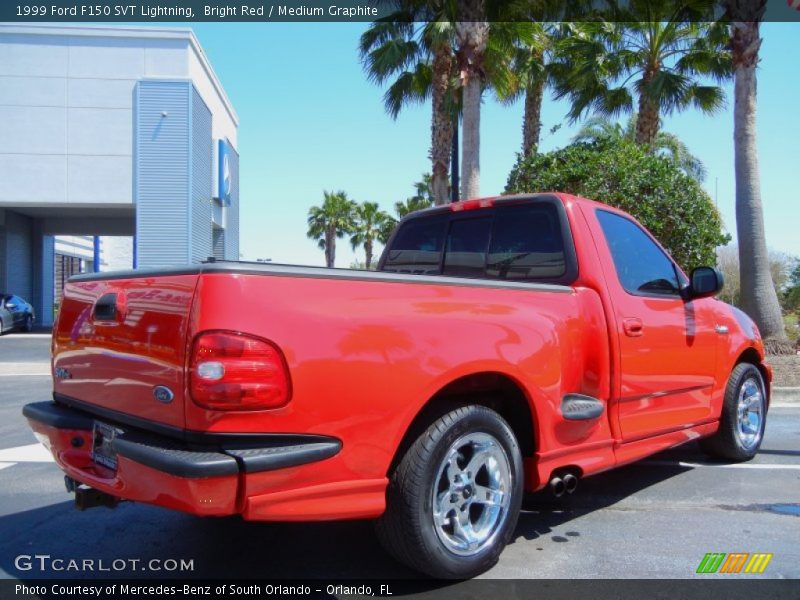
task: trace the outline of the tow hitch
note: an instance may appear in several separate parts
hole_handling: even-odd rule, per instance
[[[65,477],[65,484],[67,491],[75,493],[75,506],[77,510],[81,511],[100,506],[115,509],[120,501],[119,498],[82,484],[66,475]]]

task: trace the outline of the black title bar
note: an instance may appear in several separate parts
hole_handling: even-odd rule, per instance
[[[341,580],[337,581],[311,580],[156,580],[81,579],[68,580],[0,580],[0,600],[84,600],[88,599],[113,600],[151,600],[157,598],[189,599],[200,598],[216,599],[269,598],[284,600],[299,598],[310,600],[337,598],[368,598],[434,600],[502,598],[506,600],[529,600],[535,598],[546,598],[550,600],[570,600],[574,598],[613,598],[617,600],[639,600],[651,598],[749,600],[782,600],[799,597],[800,587],[798,580],[697,579],[693,580],[473,580],[460,582],[429,580]]]
[[[367,22],[388,18],[415,21],[429,21],[435,12],[421,1],[413,13],[398,9],[398,0],[314,0],[287,2],[267,2],[257,0],[0,0],[0,21],[23,23],[62,22],[98,23],[167,22]],[[647,17],[636,18],[637,14],[674,8],[681,2],[667,3],[661,0],[565,0],[561,3],[517,0],[505,2],[485,0],[487,21],[583,21],[601,19],[608,21],[640,21]],[[686,21],[741,20],[756,20],[779,22],[800,22],[800,0],[738,0],[735,4],[739,15],[732,15],[728,10],[728,0],[696,0],[685,4],[690,7],[684,16]],[[441,2],[429,2],[429,7],[441,6]]]

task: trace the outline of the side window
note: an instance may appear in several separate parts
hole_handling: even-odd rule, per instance
[[[491,217],[460,219],[452,221],[447,241],[444,265],[444,274],[453,276],[468,277],[483,277],[485,273],[485,263],[492,223]]]
[[[447,220],[445,215],[435,217],[425,217],[408,221],[401,227],[393,241],[382,270],[390,272],[434,275],[440,273],[440,265]]]
[[[673,263],[642,229],[630,220],[605,210],[598,210],[596,214],[611,252],[620,283],[627,292],[634,294],[678,295],[679,291],[679,284]]]
[[[539,280],[559,277],[565,274],[566,268],[564,245],[558,215],[553,204],[528,204],[497,209],[487,263],[487,275],[493,278],[517,280]]]

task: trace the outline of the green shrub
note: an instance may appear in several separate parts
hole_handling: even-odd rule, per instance
[[[697,266],[716,264],[715,247],[728,243],[730,236],[723,232],[721,218],[711,199],[695,179],[685,174],[677,162],[667,157],[650,154],[632,142],[613,142],[601,141],[590,144],[578,143],[549,153],[535,155],[517,162],[509,177],[505,193],[522,193],[552,191],[560,191],[593,199],[621,209],[631,214],[650,230],[686,272]]]

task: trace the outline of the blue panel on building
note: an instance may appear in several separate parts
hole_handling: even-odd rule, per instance
[[[218,183],[217,196],[223,206],[231,206],[232,179],[231,164],[231,154],[235,152],[226,140],[220,139],[218,142]]]
[[[212,190],[213,149],[212,140],[212,114],[194,87],[191,96],[192,107],[191,112],[191,196],[190,200],[191,208],[190,218],[191,236],[191,262],[199,262],[205,260],[213,254],[212,239],[212,206],[211,202]]]
[[[190,129],[190,100],[192,89],[190,82],[144,80],[137,83],[134,106],[135,114],[134,193],[137,219],[136,253],[138,267],[143,268],[185,264],[190,262],[189,225],[187,217],[190,213],[190,153],[189,149]]]
[[[226,207],[224,246],[224,258],[227,260],[239,260],[239,212],[240,208],[239,195],[239,155],[232,147],[228,146],[229,167],[230,179],[230,205]]]
[[[134,193],[137,215],[136,255],[138,267],[143,268],[195,263],[217,255],[213,230],[213,166],[212,113],[190,81],[142,80],[136,87]],[[226,142],[224,153],[226,187],[229,203],[225,208],[225,229],[238,228],[238,156],[233,148]],[[238,233],[232,236],[225,234],[223,258],[238,260]]]

